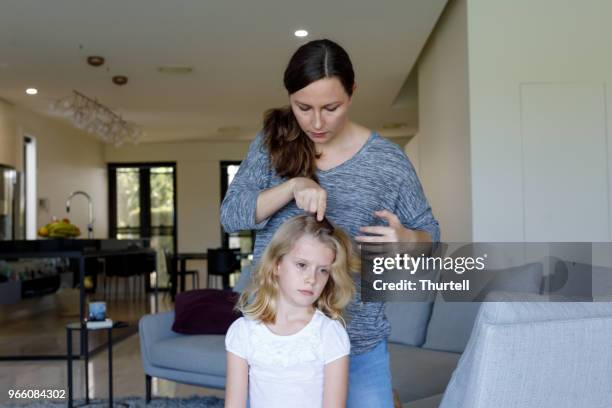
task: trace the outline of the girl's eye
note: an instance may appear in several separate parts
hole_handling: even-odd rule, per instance
[[[327,269],[321,269],[320,272],[324,274],[329,274],[329,270]]]
[[[338,106],[334,106],[336,107],[326,108],[327,111],[332,112],[337,110]]]
[[[305,107],[299,106],[299,109],[304,112],[308,111],[309,110],[311,109],[307,107]]]
[[[304,263],[298,262],[297,265],[299,268],[303,268],[307,265]]]

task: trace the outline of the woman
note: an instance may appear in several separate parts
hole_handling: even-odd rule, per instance
[[[317,219],[322,220],[324,216],[349,233],[353,239],[362,242],[434,242],[439,240],[439,229],[412,165],[399,147],[366,128],[350,120],[348,114],[356,86],[351,61],[345,50],[331,40],[316,40],[301,46],[292,57],[285,71],[284,83],[289,95],[289,107],[269,110],[265,115],[263,131],[256,137],[230,186],[221,208],[221,222],[227,232],[249,229],[257,230],[254,253],[254,262],[258,261],[275,231],[286,219],[304,212],[316,213]],[[393,407],[387,342],[391,327],[384,317],[384,303],[361,303],[359,292],[346,310],[351,348],[347,407]]]

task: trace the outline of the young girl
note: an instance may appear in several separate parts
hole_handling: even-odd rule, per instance
[[[313,215],[303,215],[289,219],[278,229],[264,253],[249,287],[241,296],[237,306],[245,316],[237,320],[230,326],[225,339],[227,354],[226,408],[245,408],[248,398],[251,408],[297,407],[312,408],[340,408],[346,405],[350,341],[341,321],[341,312],[354,295],[354,286],[350,271],[358,269],[350,240],[345,233],[324,220],[319,223]]]

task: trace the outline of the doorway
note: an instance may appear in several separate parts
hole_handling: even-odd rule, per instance
[[[158,265],[164,264],[159,258],[164,251],[174,253],[177,246],[177,225],[176,162],[164,162],[162,163],[112,163],[108,164],[109,178],[109,237],[119,239],[142,239],[149,240],[151,248],[158,250]],[[166,271],[159,268],[158,284],[160,288],[168,288],[169,282],[169,277]]]

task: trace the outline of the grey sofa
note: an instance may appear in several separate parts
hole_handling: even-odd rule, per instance
[[[468,377],[476,374],[465,374],[480,365],[474,363],[474,357],[479,347],[489,347],[483,337],[486,332],[482,327],[473,327],[478,314],[482,325],[487,324],[495,304],[483,303],[486,307],[481,308],[481,303],[446,302],[440,296],[432,303],[395,302],[387,304],[387,315],[392,327],[389,346],[393,384],[405,406],[419,408],[438,407],[446,390],[447,397],[442,406],[446,408],[455,407],[460,408],[498,406],[457,403],[461,398],[455,396],[463,375]],[[182,336],[171,331],[174,312],[143,316],[140,322],[140,333],[142,360],[147,380],[147,395],[150,396],[150,377],[159,377],[183,383],[223,389],[225,381],[225,362],[224,335]],[[535,263],[508,270],[513,278],[503,290],[537,295],[547,283],[542,276],[542,264]],[[523,319],[516,329],[523,331],[530,314],[525,310]],[[470,352],[462,355],[469,341],[473,344]],[[479,389],[478,381],[469,383],[473,389]],[[560,323],[565,318],[563,310],[559,312]],[[534,316],[534,324],[540,324],[539,316]],[[514,405],[528,407],[541,405]],[[612,327],[606,323],[606,331]],[[585,319],[590,317],[585,311]],[[542,341],[550,340],[542,336]],[[608,378],[612,384],[612,374]],[[450,380],[456,368],[455,376]],[[498,388],[503,389],[501,382]]]
[[[418,401],[422,407],[436,407],[467,344],[478,313],[482,303],[448,302],[439,294],[433,303],[413,302],[387,302],[386,315],[391,324],[392,330],[389,340],[390,359],[392,374],[393,387],[399,394],[401,402],[414,403]],[[523,266],[494,272],[498,276],[510,275],[512,279],[497,286],[503,290],[537,294],[542,289],[542,264],[532,263]],[[411,407],[416,405],[407,404]]]

